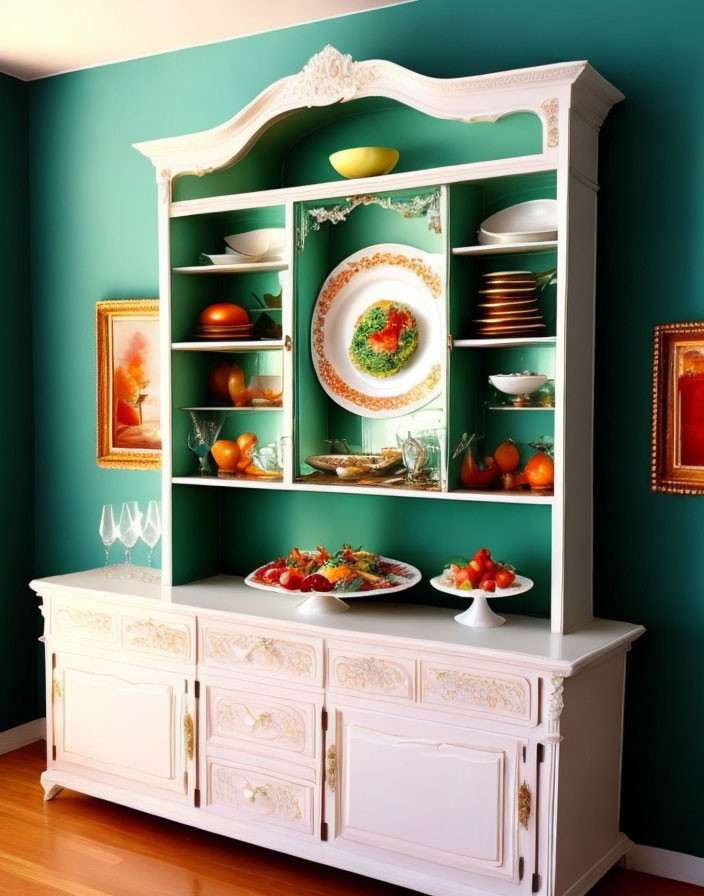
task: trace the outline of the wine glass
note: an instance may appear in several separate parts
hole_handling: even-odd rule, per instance
[[[134,501],[123,502],[120,518],[118,525],[118,536],[125,549],[125,560],[123,578],[133,578],[130,554],[139,537],[140,530],[141,512],[139,508],[138,502]]]
[[[109,555],[111,547],[118,538],[118,527],[115,519],[114,508],[112,504],[105,504],[102,508],[99,531],[105,551],[104,576],[111,577],[112,575],[108,568],[109,562]]]
[[[188,446],[197,456],[199,465],[198,471],[202,476],[213,473],[209,460],[210,449],[217,440],[225,418],[224,413],[213,410],[197,411],[189,410],[192,421],[192,431],[188,435],[187,442]]]
[[[149,547],[148,562],[148,571],[142,575],[142,580],[148,582],[157,581],[158,577],[151,572],[152,564],[153,551],[161,536],[162,530],[160,506],[159,502],[155,500],[150,500],[148,504],[146,514],[141,520],[140,533],[140,538]]]

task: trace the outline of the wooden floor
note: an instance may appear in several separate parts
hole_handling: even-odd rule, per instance
[[[44,767],[44,743],[38,743],[0,757],[0,896],[228,896],[410,896],[412,891],[253,847],[65,790],[50,803],[45,803],[38,778]],[[589,896],[704,896],[704,889],[633,872],[613,871]]]

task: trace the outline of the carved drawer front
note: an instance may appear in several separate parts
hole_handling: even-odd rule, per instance
[[[121,633],[122,647],[127,650],[148,655],[167,657],[176,660],[195,661],[195,648],[196,642],[194,618],[169,614],[158,616],[137,611],[124,610],[121,621]]]
[[[451,665],[445,662],[422,661],[420,675],[421,703],[448,711],[493,718],[495,720],[535,726],[538,722],[538,709],[537,705],[538,687],[537,676],[510,674],[476,666]]]
[[[88,642],[115,647],[119,647],[119,613],[115,607],[109,605],[103,606],[96,602],[89,603],[83,600],[52,596],[50,606],[50,632],[53,637],[65,638],[82,642]]]
[[[415,700],[415,661],[407,657],[386,655],[371,648],[369,652],[363,652],[347,649],[346,645],[335,645],[328,648],[328,686],[331,691],[342,692],[362,696],[394,698],[411,702]]]
[[[322,695],[318,700],[309,699],[293,700],[282,699],[273,689],[264,689],[260,685],[250,686],[246,682],[241,690],[203,681],[206,719],[206,751],[211,748],[232,749],[238,747],[264,753],[283,754],[291,758],[306,757],[314,760],[320,753]]]
[[[314,821],[317,809],[315,782],[303,780],[277,770],[270,770],[249,764],[246,760],[234,762],[208,757],[206,764],[206,806],[208,810],[239,820],[246,824],[257,823],[271,825],[312,836],[314,832]]]
[[[323,644],[322,639],[261,627],[255,627],[204,618],[200,622],[200,656],[203,667],[217,673],[223,673],[229,671],[299,684],[322,686],[323,672]]]

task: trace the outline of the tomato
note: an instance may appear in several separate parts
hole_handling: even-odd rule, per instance
[[[483,590],[487,592],[494,592],[496,588],[496,582],[492,579],[488,579],[481,582],[480,587]]]
[[[212,445],[211,452],[219,470],[230,472],[235,471],[241,459],[241,452],[236,442],[228,440],[218,440]]]
[[[286,568],[282,573],[279,579],[279,584],[284,588],[288,590],[298,590],[305,578],[304,574],[295,569],[290,569]]]
[[[460,567],[456,567],[454,574],[454,581],[455,587],[460,588],[466,583],[468,582],[471,587],[471,581],[469,581],[469,576],[466,568]]]
[[[501,566],[495,573],[495,579],[496,585],[500,588],[510,587],[514,582],[517,576],[510,570]]]
[[[479,563],[486,563],[486,561],[491,559],[491,555],[490,551],[486,548],[482,546],[476,553],[473,558],[473,560]]]
[[[465,568],[468,579],[472,585],[476,585],[480,582],[483,572],[483,565],[479,564],[476,560],[472,560]]]
[[[304,578],[300,586],[300,590],[304,592],[314,591],[319,592],[327,592],[333,589],[333,583],[329,581],[326,577],[317,573],[313,573]]]
[[[261,576],[265,580],[270,583],[278,583],[282,574],[285,571],[286,567],[280,566],[274,566],[267,569]]]
[[[208,381],[208,388],[211,394],[215,397],[224,400],[229,399],[228,384],[228,380],[232,364],[227,361],[221,361],[212,367],[209,374]]]

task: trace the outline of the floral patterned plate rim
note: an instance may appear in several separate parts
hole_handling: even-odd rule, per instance
[[[442,387],[443,329],[443,285],[441,258],[408,245],[390,243],[372,245],[345,258],[327,277],[319,293],[313,312],[311,328],[311,349],[314,368],[323,390],[340,406],[360,416],[371,418],[388,418],[406,414],[423,406],[440,393]],[[418,326],[418,344],[412,356],[396,374],[384,377],[375,377],[360,370],[353,364],[349,350],[358,320],[374,304],[387,299],[409,308]]]

